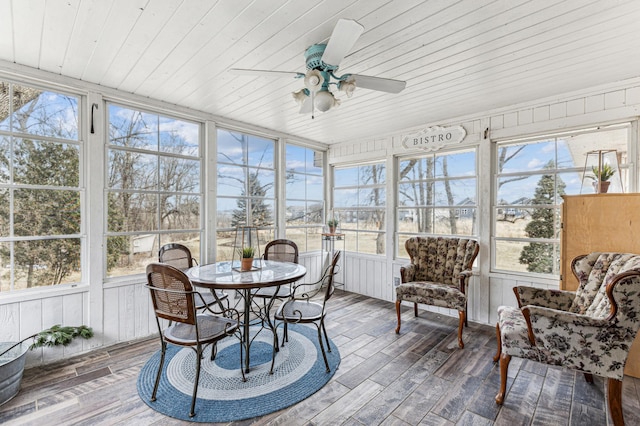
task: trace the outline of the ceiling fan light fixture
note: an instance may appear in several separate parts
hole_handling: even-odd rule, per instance
[[[308,90],[306,89],[301,89],[299,90],[291,93],[295,101],[299,104],[300,104],[304,103],[308,96]]]
[[[332,107],[337,105],[336,100],[332,93],[326,90],[324,90],[315,94],[314,105],[320,112],[325,112],[331,109]]]
[[[356,88],[356,84],[354,79],[350,79],[344,80],[339,82],[338,86],[339,90],[344,91],[349,99],[350,98],[351,98]]]
[[[319,70],[311,70],[306,73],[304,79],[304,83],[306,88],[313,92],[317,92],[321,89],[323,85],[325,80],[322,74]]]

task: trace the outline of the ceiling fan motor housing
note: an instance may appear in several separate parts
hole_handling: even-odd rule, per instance
[[[311,70],[315,69],[327,72],[332,72],[338,69],[338,66],[334,65],[327,64],[322,61],[322,57],[326,48],[326,44],[314,44],[309,47],[305,52],[306,69]]]

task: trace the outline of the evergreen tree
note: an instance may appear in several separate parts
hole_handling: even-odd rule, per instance
[[[554,176],[550,174],[544,174],[540,179],[536,188],[532,204],[540,206],[533,209],[532,214],[532,219],[525,228],[526,235],[532,238],[536,238],[555,239],[555,229],[554,224],[556,219],[557,211],[553,206],[557,203],[558,197],[564,194],[566,185],[558,175],[554,181]],[[528,272],[543,273],[552,273],[554,270],[553,260],[554,262],[553,245],[550,243],[545,243],[533,242],[523,247],[519,260],[521,264],[526,264]],[[553,168],[554,164],[551,160],[545,168]]]
[[[261,185],[259,180],[257,171],[253,171],[248,173],[248,184],[243,187],[240,197],[237,202],[238,209],[233,210],[231,224],[234,228],[242,224],[254,226],[264,226],[272,224],[271,211],[264,201],[267,192],[267,188]],[[247,207],[247,200],[250,204],[250,208]],[[250,211],[249,215],[246,213]]]

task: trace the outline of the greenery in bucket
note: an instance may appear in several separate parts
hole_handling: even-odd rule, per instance
[[[77,326],[66,326],[56,325],[27,337],[16,343],[0,354],[0,357],[15,347],[28,340],[29,339],[33,339],[33,341],[29,348],[30,350],[37,348],[47,346],[47,347],[60,346],[58,345],[66,346],[70,343],[77,337],[88,339],[94,336],[93,329],[85,325]]]
[[[251,247],[245,247],[241,249],[239,249],[241,257],[246,259],[247,258],[253,258],[255,253],[255,248]]]
[[[327,221],[327,225],[331,228],[335,228],[339,225],[339,221],[336,219],[330,219]]]
[[[616,170],[612,168],[609,164],[603,164],[601,170],[596,166],[592,166],[592,171],[594,175],[592,178],[594,180],[598,180],[598,176],[600,182],[604,182],[609,180],[614,174]]]

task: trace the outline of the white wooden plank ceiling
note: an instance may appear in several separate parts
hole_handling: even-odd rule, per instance
[[[329,144],[371,137],[450,118],[640,76],[640,0],[393,0],[217,0],[0,0],[0,59],[188,107]],[[312,118],[301,114],[290,93],[303,87],[301,80],[231,75],[229,67],[306,72],[303,53],[309,45],[327,41],[338,18],[356,19],[366,29],[340,67],[338,74],[355,73],[408,81],[406,90],[397,95],[357,88],[352,99],[340,92],[341,106]]]

